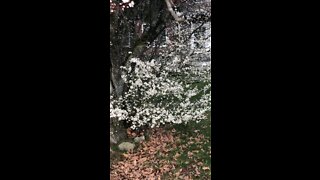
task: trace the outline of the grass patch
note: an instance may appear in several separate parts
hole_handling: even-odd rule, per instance
[[[180,171],[187,173],[194,179],[210,179],[211,175],[211,116],[211,112],[209,112],[207,118],[208,119],[203,120],[198,123],[194,122],[191,122],[185,125],[183,124],[178,125],[174,125],[170,128],[176,130],[175,135],[179,137],[179,141],[177,143],[177,148],[169,153],[166,159],[175,159],[177,163],[177,168],[176,173]]]

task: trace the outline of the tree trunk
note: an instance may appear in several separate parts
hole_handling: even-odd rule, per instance
[[[110,92],[113,96],[113,98],[118,98],[122,96],[124,94],[125,90],[125,83],[123,79],[121,78],[122,72],[121,68],[120,68],[125,61],[125,58],[124,51],[117,51],[121,48],[113,48],[115,49],[110,49],[111,51],[111,67],[110,72],[111,70]],[[119,122],[117,118],[114,118],[110,119],[110,143],[112,143],[116,144],[126,138],[126,129],[123,122]]]
[[[120,67],[117,67],[113,66],[113,67],[111,70],[111,74],[110,91],[114,96],[114,98],[117,98],[121,96],[124,92],[124,82],[121,78],[121,72]],[[124,125],[116,119],[115,118],[111,118],[113,119],[110,119],[110,143],[114,143],[115,144],[119,143],[119,141],[123,140],[126,136],[125,129]]]
[[[170,14],[164,10],[167,8],[165,2],[161,0],[157,1],[149,1],[137,2],[136,8],[130,11],[118,12],[113,13],[110,17],[110,37],[112,45],[110,46],[111,66],[110,70],[111,76],[110,88],[112,88],[112,94],[114,98],[118,98],[122,96],[126,90],[126,85],[121,77],[122,73],[121,66],[127,66],[128,60],[133,57],[138,58],[142,58],[148,44],[153,42],[157,38],[160,33],[164,31]],[[110,119],[110,132],[111,130],[110,139],[110,143],[119,143],[126,135],[124,124],[116,119]],[[148,29],[143,32],[136,29],[138,24],[143,22],[148,24]],[[130,42],[131,46],[127,47],[127,40],[129,32],[133,33]]]

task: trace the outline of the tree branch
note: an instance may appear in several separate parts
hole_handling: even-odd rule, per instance
[[[190,39],[194,33],[200,29],[202,27],[203,27],[204,24],[208,22],[205,21],[204,20],[201,24],[190,33],[187,39],[184,39],[186,40],[182,43],[186,43],[189,39],[190,41]]]
[[[184,18],[179,17],[174,11],[172,7],[173,4],[172,3],[170,0],[165,0],[166,4],[167,4],[167,8],[168,10],[174,18],[175,20],[179,22],[184,21]]]

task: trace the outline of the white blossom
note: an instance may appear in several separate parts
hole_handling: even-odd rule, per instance
[[[134,73],[131,68],[123,68],[126,73],[121,77],[131,84],[128,92],[126,92],[123,98],[111,99],[111,117],[117,117],[121,120],[124,120],[132,122],[132,128],[136,128],[143,125],[150,125],[150,127],[157,127],[162,124],[167,123],[173,123],[177,124],[186,123],[190,121],[198,121],[205,118],[205,113],[211,109],[211,76],[210,71],[198,72],[197,68],[185,68],[181,69],[181,73],[185,73],[186,77],[193,77],[196,73],[198,77],[201,77],[203,81],[208,83],[203,88],[199,89],[196,87],[191,88],[192,78],[187,78],[184,82],[169,75],[173,72],[172,69],[168,68],[163,72],[161,72],[161,76],[156,76],[157,70],[154,66],[167,66],[166,62],[164,62],[153,60],[149,62],[144,62],[137,58],[133,58],[129,61],[136,64]],[[192,103],[190,98],[200,94],[200,98],[193,102]],[[126,104],[127,108],[125,109],[121,108],[121,104]]]

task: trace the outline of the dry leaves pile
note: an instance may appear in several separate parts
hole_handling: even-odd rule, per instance
[[[188,180],[193,179],[194,176],[199,176],[202,171],[210,171],[210,167],[205,167],[202,162],[194,162],[182,169],[177,162],[182,153],[186,153],[191,162],[194,153],[197,153],[197,151],[183,152],[183,150],[186,151],[188,144],[180,144],[179,137],[175,136],[173,131],[166,131],[160,128],[156,128],[158,129],[153,129],[149,136],[149,140],[141,142],[138,148],[134,152],[124,153],[123,155],[123,159],[119,161],[113,163],[111,166],[110,176],[111,180],[139,180],[146,179],[150,180],[171,179],[181,179]],[[202,140],[201,136],[198,138],[194,139],[195,143]]]

